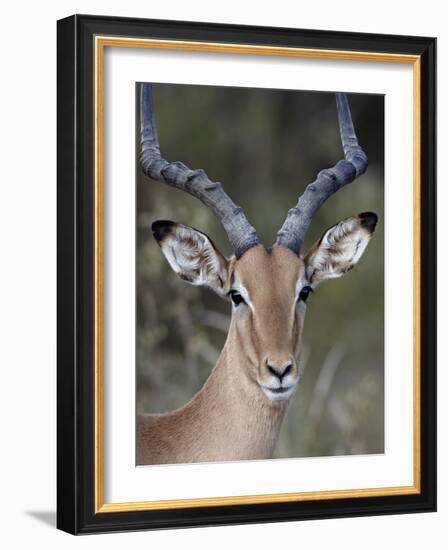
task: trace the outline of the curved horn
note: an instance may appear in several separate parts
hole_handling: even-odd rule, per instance
[[[366,171],[368,163],[367,157],[358,142],[354,129],[347,97],[344,93],[336,93],[336,100],[340,133],[345,159],[339,161],[334,167],[320,171],[316,180],[307,186],[304,192],[300,197],[296,206],[289,210],[286,220],[277,234],[276,244],[283,245],[299,254],[307,230],[315,213],[329,197],[345,185],[351,182]]]
[[[141,152],[140,161],[144,173],[153,179],[182,190],[195,196],[211,209],[224,227],[235,254],[238,258],[248,249],[258,244],[258,238],[255,230],[248,221],[241,208],[235,205],[231,199],[225,192],[220,183],[210,181],[203,169],[191,170],[180,161],[168,162],[161,155],[152,103],[152,84],[142,83],[141,88],[140,106],[141,120]]]

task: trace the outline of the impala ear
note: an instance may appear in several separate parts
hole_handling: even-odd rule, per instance
[[[328,229],[323,235],[320,240],[313,245],[304,260],[307,278],[311,285],[316,286],[321,282],[327,279],[339,277],[351,270],[362,256],[374,231],[377,221],[377,214],[366,212],[342,221]]]
[[[228,276],[228,262],[224,257],[215,247],[210,239],[203,233],[187,226],[164,220],[153,222],[152,227],[153,234],[170,266],[182,279],[193,285],[206,286],[211,288],[221,295],[225,295]]]

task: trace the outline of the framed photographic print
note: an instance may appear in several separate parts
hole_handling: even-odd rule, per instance
[[[72,534],[429,511],[436,508],[435,275],[435,39],[427,38],[72,15],[58,22],[58,527]]]

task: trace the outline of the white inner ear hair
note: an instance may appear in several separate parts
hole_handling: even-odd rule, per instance
[[[370,232],[360,226],[357,218],[350,218],[335,225],[326,232],[323,237],[315,252],[311,255],[307,272],[311,282],[318,282],[323,278],[335,278],[341,276],[352,268],[360,259],[368,244],[371,236]]]
[[[182,225],[177,225],[175,233],[170,235],[165,238],[161,246],[163,252],[172,269],[183,278],[192,284],[197,285],[209,285],[219,281],[223,282],[221,278],[223,267],[219,253],[215,249],[209,240],[204,234]]]

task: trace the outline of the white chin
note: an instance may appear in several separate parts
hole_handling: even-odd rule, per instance
[[[263,386],[261,386],[262,389],[266,396],[272,401],[285,401],[289,399],[293,394],[295,390],[296,386],[295,384],[294,386],[290,387],[282,392],[274,391],[270,389]]]

